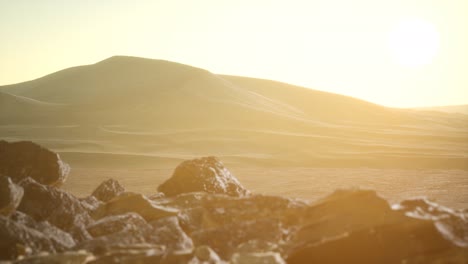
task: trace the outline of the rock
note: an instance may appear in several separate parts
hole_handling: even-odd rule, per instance
[[[19,224],[24,225],[30,228],[35,229],[39,226],[38,225],[36,221],[31,217],[22,212],[19,211],[15,211],[10,217],[10,219]]]
[[[71,264],[82,264],[87,262],[87,260],[91,260],[93,257],[91,254],[83,251],[79,251],[75,252],[68,252],[53,254],[41,254],[24,258],[20,260],[15,262],[15,264],[64,264],[62,263]]]
[[[204,198],[208,196],[208,194],[203,192],[194,192],[192,193],[183,193],[176,196],[170,197],[165,198],[167,197],[152,198],[150,197],[151,200],[160,205],[179,209],[186,209],[198,207],[203,205],[204,199]]]
[[[176,168],[171,178],[166,181],[158,187],[158,191],[163,193],[167,196],[174,196],[182,193],[197,192],[202,192],[222,194],[226,194],[232,196],[244,196],[249,194],[249,191],[244,188],[239,182],[235,176],[231,174],[217,158],[213,157],[205,157],[203,158],[185,161]]]
[[[194,264],[197,263],[211,264],[215,264],[224,263],[221,259],[210,247],[206,246],[198,246],[194,251],[194,258],[189,262]]]
[[[1,176],[0,174],[0,215],[8,216],[15,212],[15,211],[22,199],[24,192],[23,188],[16,184],[12,182],[12,181],[9,177]]]
[[[279,221],[274,219],[262,219],[260,220],[255,220],[247,222],[233,223],[215,228],[196,231],[191,234],[191,236],[196,246],[207,245],[217,252],[222,259],[228,260],[239,245],[250,240],[257,240],[275,243],[282,240],[283,231]]]
[[[153,229],[150,235],[149,242],[166,246],[168,250],[173,251],[189,250],[189,251],[193,250],[193,244],[192,240],[182,229],[179,224],[178,218],[174,216],[168,217],[157,220],[150,223],[152,225]]]
[[[207,214],[205,209],[202,207],[194,207],[196,208],[192,208],[181,210],[178,215],[179,223],[182,228],[187,234],[191,235],[193,232],[208,228],[213,225],[209,222],[207,223],[205,216]]]
[[[79,199],[82,205],[87,211],[90,215],[91,214],[101,206],[104,203],[96,198],[97,197],[91,196],[87,196],[89,197]]]
[[[55,187],[42,184],[29,177],[18,182],[0,175],[0,260],[14,260],[21,255],[21,263],[190,263],[287,263],[317,263],[466,263],[468,258],[468,211],[452,210],[424,199],[408,200],[391,207],[388,202],[372,191],[360,190],[340,190],[312,204],[306,202],[274,196],[249,194],[215,157],[210,157],[183,162],[175,171],[172,177],[158,188],[161,192],[150,197],[140,194],[128,192],[114,179],[105,180],[89,197],[81,199]]]
[[[28,247],[31,251],[31,253],[37,253],[41,251],[51,252],[55,252],[55,249],[51,241],[42,233],[38,231],[21,224],[17,223],[11,219],[1,216],[0,217],[0,260],[10,260],[15,259],[19,256],[26,253]]]
[[[149,263],[147,264],[156,263],[160,263],[165,253],[165,248],[163,247],[147,244],[137,244],[135,245],[119,246],[115,245],[107,248],[105,252],[102,252],[102,254],[98,254],[96,259],[87,262],[87,264],[99,264],[126,263],[130,264],[137,263]]]
[[[122,215],[114,215],[103,218],[91,224],[87,227],[87,231],[94,237],[98,237],[112,234],[124,231],[134,233],[141,233],[145,234],[152,231],[152,227],[139,215],[135,213],[127,213]]]
[[[117,251],[113,251],[99,257],[95,260],[86,263],[89,264],[109,264],[116,263],[132,264],[136,263],[141,264],[151,264],[155,263],[162,264],[181,264],[190,263],[194,264],[199,263],[201,264],[203,262],[192,262],[193,256],[192,252],[185,251],[179,252],[165,252],[160,250],[156,249],[129,250],[124,249]]]
[[[401,263],[416,264],[439,264],[443,263],[458,264],[464,264],[468,263],[468,250],[465,248],[455,248],[448,251],[439,252],[435,252],[430,254],[417,256],[415,257],[407,258]]]
[[[18,208],[18,210],[27,214],[39,222],[46,221],[59,228],[72,234],[74,238],[78,241],[90,238],[85,229],[85,227],[91,220],[86,210],[78,199],[72,195],[62,190],[50,186],[46,186],[38,183],[31,178],[27,178],[19,183],[24,189],[25,194]]]
[[[292,247],[288,254],[287,263],[401,263],[408,259],[430,255],[436,252],[452,251],[457,247],[443,236],[436,227],[432,219],[419,219],[407,216],[404,212],[392,210],[388,203],[383,199],[377,196],[374,191],[353,190],[349,191],[338,191],[313,205],[301,215],[304,226],[297,232],[292,242]]]
[[[97,237],[111,234],[123,231],[136,231],[140,230],[144,232],[148,232],[152,229],[150,225],[138,214],[134,213],[128,213],[121,215],[112,215],[101,219],[91,224],[87,228],[88,232],[94,237]]]
[[[117,181],[113,179],[108,179],[100,184],[93,192],[92,195],[102,202],[106,202],[121,194],[125,191],[124,187]]]
[[[236,253],[233,254],[231,258],[230,263],[286,263],[280,254],[282,250],[279,245],[275,243],[258,240],[250,240],[246,242],[239,245],[236,250]],[[281,243],[284,241],[277,241],[277,243]]]
[[[10,218],[17,223],[25,226],[34,230],[41,232],[44,236],[50,240],[56,251],[61,252],[70,249],[75,246],[75,242],[72,236],[68,233],[52,225],[48,221],[41,222],[37,222],[31,217],[19,211],[14,213]]]
[[[396,210],[402,212],[407,216],[419,219],[432,220],[435,224],[436,227],[443,236],[459,247],[468,247],[468,216],[462,210],[453,210],[426,199],[412,199],[403,201],[399,204],[392,207]]]
[[[178,215],[179,220],[179,224],[182,228],[186,232],[190,233],[195,230],[199,230],[203,225],[205,210],[202,206],[204,198],[210,194],[202,192],[195,192],[193,193],[188,193],[180,194],[176,196],[164,198],[160,198],[153,201],[159,205],[178,209],[180,211]]]
[[[201,264],[204,262],[193,262],[193,254],[190,252],[163,252],[155,250],[138,251],[130,250],[125,251],[113,252],[100,257],[93,261],[87,262],[87,264],[113,264],[111,263],[120,264],[122,263],[127,264],[132,264],[136,263],[141,264],[152,264],[156,263],[161,264],[184,264],[188,263],[195,264]]]
[[[101,256],[114,251],[118,249],[125,249],[137,246],[146,246],[147,248],[151,248],[155,246],[146,242],[145,234],[139,230],[135,231],[129,230],[122,230],[122,231],[94,238],[89,239],[81,242],[73,249],[78,250],[84,250],[92,253],[98,256]]]
[[[194,264],[197,263],[202,264],[199,262],[192,262],[195,260],[193,256],[193,252],[191,251],[173,251],[167,253],[163,255],[160,261],[160,264],[181,264],[190,263]]]
[[[152,194],[148,196],[148,199],[152,200],[156,200],[161,199],[165,197],[164,193],[158,192],[153,194]]]
[[[84,222],[81,220],[77,220],[77,225],[72,228],[68,231],[72,236],[74,240],[78,243],[82,241],[88,240],[92,238],[92,237],[86,230]]]
[[[303,202],[276,196],[260,195],[253,195],[246,197],[238,198],[219,195],[211,195],[204,197],[202,206],[205,210],[205,227],[212,227],[234,223],[264,219],[276,219],[280,221],[283,226],[295,225],[299,224],[298,216],[302,214],[308,205]]]
[[[360,230],[369,230],[377,226],[401,221],[404,217],[401,213],[397,213],[393,211],[387,201],[377,195],[374,191],[362,190],[338,190],[329,196],[313,204],[296,217],[300,218],[299,223],[301,227],[299,231],[295,234],[293,243],[295,247],[301,244],[307,244],[319,242],[323,239],[342,235],[343,233]]]
[[[307,207],[306,203],[299,201],[280,197],[261,195],[252,195],[245,197],[232,197],[225,195],[212,195],[204,195],[199,201],[189,200],[188,204],[194,205],[196,207],[182,209],[178,216],[182,227],[189,234],[196,230],[214,228],[235,223],[245,222],[257,220],[268,219],[279,221],[284,229],[295,228],[299,223],[301,214]]]
[[[350,230],[338,236],[332,237],[324,237],[322,241],[310,244],[292,251],[287,258],[287,263],[365,263],[405,263],[405,259],[421,256],[430,255],[436,252],[443,252],[454,248],[450,242],[444,239],[436,229],[431,221],[408,218],[405,222],[388,224],[376,226],[370,229],[363,229],[355,231]]]
[[[276,252],[280,251],[279,245],[278,244],[259,240],[250,240],[246,242],[241,244],[237,247],[237,248],[236,252],[241,253],[251,253],[270,252]],[[280,242],[282,241],[277,241]]]
[[[141,216],[135,213],[127,213],[120,215],[111,215],[103,218],[91,224],[87,228],[87,230],[94,238],[83,242],[78,245],[76,249],[84,249],[92,252],[96,254],[102,254],[110,251],[116,248],[122,248],[127,249],[135,244],[144,245],[148,245],[147,242],[153,231],[152,226],[147,223]],[[147,248],[152,246],[146,246]]]
[[[161,206],[154,202],[150,200],[145,196],[141,194],[129,193],[124,193],[99,207],[92,215],[94,219],[99,219],[106,216],[124,214],[130,212],[134,212],[142,216],[148,222],[159,219],[164,217],[177,215],[179,210],[173,208]]]
[[[393,209],[404,212],[408,216],[415,218],[422,219],[429,219],[436,220],[450,216],[448,215],[453,215],[457,213],[455,210],[450,209],[428,200],[424,198],[419,198],[415,199],[404,200],[398,204],[392,206]]]
[[[264,252],[260,253],[235,253],[231,258],[230,264],[234,264],[287,264],[286,263],[279,253],[271,252]]]
[[[10,143],[2,140],[0,140],[0,175],[6,175],[12,178],[13,182],[18,182],[25,178],[30,177],[42,184],[48,185],[59,186],[64,183],[70,170],[70,167],[60,159],[59,155],[30,141],[23,141]]]
[[[49,224],[48,222],[41,222],[36,225],[36,230],[41,231],[44,235],[46,237],[50,240],[57,252],[60,252],[68,250],[74,247],[75,246],[75,242],[72,236],[66,232]]]

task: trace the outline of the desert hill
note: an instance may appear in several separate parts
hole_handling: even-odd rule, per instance
[[[99,164],[145,163],[154,166],[169,162],[176,163],[196,156],[217,155],[230,164],[249,164],[271,166],[354,167],[451,168],[468,169],[468,116],[443,113],[388,108],[353,98],[273,81],[215,74],[205,70],[173,62],[121,56],[116,56],[94,64],[66,69],[32,81],[0,87],[0,138],[8,140],[33,140],[58,152],[73,165],[91,165],[96,159],[108,161]]]
[[[447,105],[449,106],[445,106],[425,107],[417,108],[415,109],[426,111],[437,111],[447,113],[455,113],[464,114],[468,115],[468,105]]]

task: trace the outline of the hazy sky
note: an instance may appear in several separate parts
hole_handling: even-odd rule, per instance
[[[239,0],[234,1],[212,0],[183,1],[179,0],[126,1],[120,0],[0,0],[0,85],[15,83],[33,79],[72,66],[94,63],[114,55],[128,55],[175,61],[203,68],[218,73],[266,78],[356,97],[384,105],[401,107],[458,104],[468,104],[468,0],[393,0],[389,1],[369,0],[311,0],[307,1]]]

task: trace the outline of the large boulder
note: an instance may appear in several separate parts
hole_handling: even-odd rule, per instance
[[[412,217],[410,213],[404,211],[404,205],[408,211],[411,206],[407,204],[401,205],[401,211],[393,210],[387,202],[372,191],[360,190],[345,191],[341,190],[314,204],[301,215],[302,226],[295,236],[288,254],[287,263],[405,263],[409,259],[414,259],[422,256],[427,257],[420,263],[426,263],[434,253],[453,252],[465,250],[459,247],[437,228],[437,224],[432,218]]]
[[[100,184],[93,192],[92,195],[102,202],[106,202],[121,194],[125,191],[124,187],[117,181],[113,179],[108,179]]]
[[[431,259],[431,254],[447,251],[451,251],[455,249],[452,243],[442,237],[431,221],[420,220],[408,218],[407,221],[376,226],[371,229],[351,230],[338,236],[332,237],[324,237],[320,242],[312,243],[296,249],[291,252],[287,259],[287,263],[370,263],[407,263],[407,259],[423,256],[429,257],[422,264]]]
[[[78,241],[89,238],[89,234],[85,231],[85,226],[89,223],[91,219],[87,211],[83,206],[79,199],[72,195],[60,189],[50,186],[43,185],[28,177],[19,184],[24,188],[25,194],[18,208],[18,210],[27,214],[39,222],[46,221],[59,228],[72,234],[74,238]]]
[[[401,213],[395,213],[386,200],[378,196],[374,191],[366,190],[338,190],[330,195],[316,202],[305,210],[298,216],[299,220],[300,229],[295,235],[293,243],[297,246],[301,244],[309,244],[319,242],[324,238],[339,236],[347,232],[361,230],[369,230],[376,226],[401,221],[403,216]]]
[[[0,215],[8,216],[15,212],[16,209],[21,201],[22,197],[23,197],[24,191],[22,187],[12,182],[12,181],[9,177],[1,176],[0,174]]]
[[[166,181],[158,187],[158,191],[162,192],[167,196],[174,196],[182,193],[195,192],[203,192],[221,194],[226,194],[232,196],[244,196],[249,194],[249,191],[242,186],[235,176],[230,173],[216,157],[204,157],[202,158],[185,161],[176,168],[171,178]]]
[[[61,160],[58,154],[53,152],[30,141],[8,142],[0,140],[0,175],[2,174],[11,177],[14,182],[18,182],[25,178],[30,177],[42,184],[49,185],[59,186],[64,183],[70,170],[69,166]]]

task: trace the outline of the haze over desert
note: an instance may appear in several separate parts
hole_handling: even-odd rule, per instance
[[[468,6],[465,1],[367,0],[216,1],[212,0],[188,1],[35,1],[21,0],[0,3],[0,69],[0,263],[65,263],[88,264],[132,263],[191,264],[224,263],[242,264],[327,263],[460,263],[468,263],[468,77],[465,70],[468,66]]]

